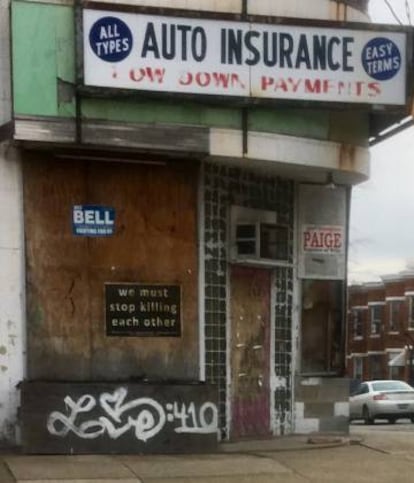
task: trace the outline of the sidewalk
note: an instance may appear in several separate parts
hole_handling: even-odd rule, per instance
[[[373,483],[412,483],[414,479],[414,432],[411,426],[396,432],[390,432],[389,425],[379,426],[370,432],[358,431],[349,438],[339,438],[288,436],[267,441],[256,441],[236,444],[228,443],[220,445],[220,451],[214,454],[172,455],[146,455],[27,456],[16,453],[0,454],[0,483],[283,483]]]
[[[56,483],[60,482],[71,483],[177,483],[181,482],[214,483],[238,482],[243,483],[265,483],[279,481],[286,483],[297,483],[306,481],[283,463],[282,453],[331,448],[348,445],[352,442],[348,438],[330,437],[289,436],[270,440],[221,444],[219,452],[205,455],[120,455],[102,456],[98,455],[76,456],[30,456],[14,454],[3,454],[0,466],[0,483]]]

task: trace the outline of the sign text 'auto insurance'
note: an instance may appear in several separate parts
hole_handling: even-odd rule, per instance
[[[84,46],[84,83],[89,86],[194,94],[314,101],[403,105],[406,99],[406,33],[393,31],[376,31],[278,25],[158,16],[91,10],[86,9],[83,16]]]

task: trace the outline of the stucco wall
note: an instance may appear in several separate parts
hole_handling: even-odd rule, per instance
[[[25,345],[24,302],[24,278],[23,271],[24,259],[23,248],[22,195],[20,162],[7,144],[2,144],[0,148],[0,263],[1,270],[0,275],[0,442],[16,443],[16,423],[18,402],[18,390],[16,386],[22,379],[24,375],[24,349]]]

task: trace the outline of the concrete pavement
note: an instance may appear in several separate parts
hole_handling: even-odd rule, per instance
[[[287,483],[301,481],[284,464],[272,455],[284,451],[303,451],[307,449],[320,449],[348,444],[348,439],[339,437],[325,437],[289,436],[289,437],[266,440],[221,444],[218,452],[214,454],[199,455],[159,455],[143,456],[134,455],[42,456],[33,456],[14,454],[2,455],[2,465],[0,465],[0,483],[20,482],[25,483],[55,482],[77,483],[96,482],[112,483],[116,482],[129,483],[147,482],[158,483],[170,482],[171,483],[196,481],[200,483],[214,482],[216,483],[236,481],[243,483],[251,482],[264,483],[274,480],[276,475],[283,477],[283,481]]]
[[[149,456],[129,455],[103,456],[94,455],[82,456],[30,456],[14,454],[2,454],[3,465],[0,465],[0,483],[7,483],[205,483],[268,483],[272,482],[295,483],[372,483],[389,483],[395,481],[402,483],[412,483],[414,479],[414,460],[410,450],[390,452],[383,448],[375,448],[366,441],[332,438],[313,438],[294,436],[266,441],[222,445],[219,453],[202,455],[153,455]]]

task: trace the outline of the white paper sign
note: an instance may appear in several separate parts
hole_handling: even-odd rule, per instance
[[[346,272],[347,235],[346,230],[348,216],[346,190],[338,186],[332,189],[322,185],[303,184],[299,185],[299,203],[298,224],[299,228],[298,245],[298,274],[301,279],[316,279],[345,280]]]

